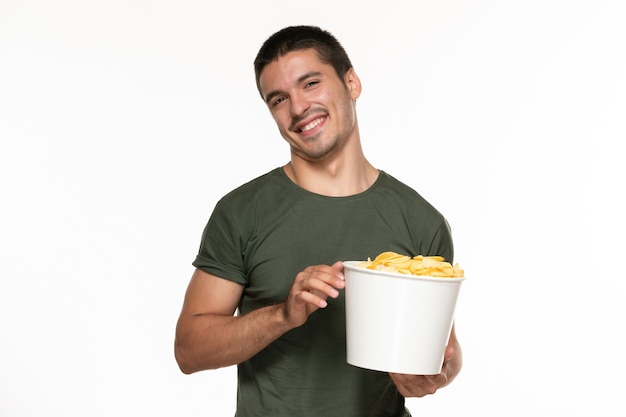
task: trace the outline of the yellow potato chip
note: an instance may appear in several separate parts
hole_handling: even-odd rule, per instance
[[[390,251],[379,254],[373,261],[368,256],[368,260],[360,263],[359,266],[369,269],[415,275],[447,278],[459,278],[464,277],[464,272],[457,262],[454,266],[448,262],[441,256],[427,256],[419,255],[411,257]]]

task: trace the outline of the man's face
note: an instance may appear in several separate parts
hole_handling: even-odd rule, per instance
[[[346,73],[343,81],[339,78],[331,65],[323,63],[314,49],[307,49],[289,53],[268,64],[262,72],[260,78],[261,93],[283,137],[291,146],[292,154],[311,162],[320,161],[339,151],[347,141],[357,134],[356,123],[355,101],[361,91],[360,81],[352,69]]]

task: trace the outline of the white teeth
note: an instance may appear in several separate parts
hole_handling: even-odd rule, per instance
[[[301,131],[304,132],[312,129],[318,125],[322,122],[322,119],[315,119],[313,121],[301,128]]]

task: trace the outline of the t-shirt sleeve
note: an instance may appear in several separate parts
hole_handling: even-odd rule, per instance
[[[232,209],[227,202],[221,200],[216,206],[203,232],[198,253],[192,265],[204,271],[222,278],[245,285],[247,281],[242,253],[242,235],[240,227],[235,220]]]
[[[430,245],[427,251],[429,256],[441,256],[448,262],[453,263],[454,259],[454,251],[453,242],[450,225],[444,217],[442,220],[439,226],[436,230]]]

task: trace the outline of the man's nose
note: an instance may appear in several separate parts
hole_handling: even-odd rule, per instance
[[[309,108],[310,104],[306,97],[302,94],[292,94],[290,98],[291,112],[293,116],[299,116],[305,113]]]

